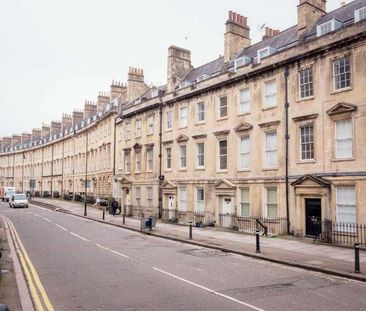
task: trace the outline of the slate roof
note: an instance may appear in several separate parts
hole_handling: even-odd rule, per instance
[[[208,75],[212,75],[220,71],[222,68],[224,64],[224,57],[220,57],[210,62],[196,68],[192,68],[183,79],[185,81],[193,82],[194,81],[200,76],[205,74]]]
[[[247,56],[253,58],[257,56],[257,51],[270,46],[279,51],[292,47],[298,44],[298,32],[297,25],[289,28],[272,37],[266,38],[261,41],[241,50],[228,65],[227,68],[233,68],[234,60],[243,56]],[[356,0],[330,12],[319,18],[319,19],[312,29],[305,36],[305,40],[309,40],[316,36],[317,25],[324,23],[334,18],[342,22],[343,26],[346,26],[353,23],[354,19],[354,11],[366,5],[366,0]],[[223,56],[217,59],[196,68],[191,69],[184,78],[182,82],[186,81],[191,83],[197,79],[200,76],[204,74],[210,75],[224,69],[224,63]]]

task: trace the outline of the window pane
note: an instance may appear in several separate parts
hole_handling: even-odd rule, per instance
[[[198,143],[197,146],[197,166],[199,167],[203,167],[205,163],[204,162],[204,143]]]
[[[307,160],[314,159],[314,146],[313,129],[313,125],[305,125],[307,126],[300,127],[300,134],[301,154],[301,160]]]
[[[351,119],[347,119],[345,120],[341,120],[336,122],[336,158],[351,158],[353,155],[353,140],[352,125],[352,121]]]
[[[197,106],[197,121],[199,122],[204,121],[205,117],[204,112],[204,103],[198,103]]]
[[[250,93],[249,88],[247,88],[240,91],[240,113],[246,113],[250,112]]]
[[[249,188],[245,188],[247,189],[241,189],[241,199],[240,203],[241,207],[240,213],[241,212],[240,216],[250,216],[250,209],[249,192]]]
[[[356,223],[356,201],[355,188],[352,186],[340,186],[342,187],[337,187],[336,196],[337,218],[337,222],[344,223]]]
[[[343,57],[345,58],[338,59],[334,61],[333,62],[333,75],[334,89],[336,90],[348,87],[350,87],[350,61],[349,57]]]
[[[181,147],[180,145],[180,166],[181,168],[185,168],[187,166],[186,163],[186,145],[182,145]]]
[[[219,142],[219,169],[227,169],[227,141],[225,140],[223,140]]]
[[[266,133],[265,159],[266,159],[265,163],[267,167],[276,167],[278,164],[277,145],[277,133]]]
[[[225,96],[221,97],[220,98],[219,113],[219,117],[222,118],[227,116],[227,97]]]
[[[240,168],[242,169],[246,169],[250,168],[250,141],[249,137],[242,137],[240,140]]]
[[[277,106],[277,86],[276,79],[274,79],[265,83],[265,102],[264,107],[267,108],[273,107]]]

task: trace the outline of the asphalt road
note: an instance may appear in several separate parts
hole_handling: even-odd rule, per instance
[[[10,209],[6,203],[0,203],[0,213],[6,216],[12,221],[35,268],[55,310],[214,310],[333,310],[366,310],[366,284],[247,258],[239,256],[148,236],[92,221],[31,206],[27,209]]]

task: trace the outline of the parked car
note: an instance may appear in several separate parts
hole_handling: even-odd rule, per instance
[[[28,208],[28,200],[26,194],[13,194],[10,199],[9,204],[9,206],[13,208],[18,207],[23,207]]]

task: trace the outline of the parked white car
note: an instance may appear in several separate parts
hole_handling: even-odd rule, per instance
[[[26,194],[13,194],[10,199],[9,202],[9,206],[13,208],[18,207],[23,207],[28,208],[28,200]]]

